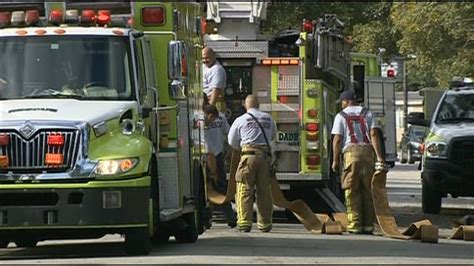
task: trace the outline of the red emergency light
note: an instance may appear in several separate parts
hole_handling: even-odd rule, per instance
[[[96,19],[96,16],[94,10],[86,9],[84,11],[83,9],[81,13],[80,22],[83,24],[91,24],[95,23]]]
[[[321,161],[321,159],[319,155],[307,155],[307,165],[312,166],[319,165]]]
[[[39,12],[38,10],[27,10],[26,13],[25,17],[25,21],[27,25],[36,25],[39,21],[40,17]]]
[[[307,124],[306,125],[306,130],[309,131],[318,131],[319,127],[317,123],[309,123]]]
[[[97,19],[97,23],[101,26],[103,26],[109,24],[111,21],[111,14],[110,10],[99,10],[98,12]]]
[[[302,31],[304,32],[311,33],[314,29],[313,23],[309,20],[306,20],[306,18],[303,22],[302,29],[303,27]]]
[[[56,10],[52,10],[49,16],[49,22],[55,25],[61,25],[59,24],[63,23],[63,15],[61,10],[60,10],[54,9]]]
[[[0,134],[0,146],[7,146],[9,143],[10,139],[8,135],[4,134]]]
[[[391,78],[395,77],[395,70],[393,69],[388,69],[387,72],[387,77]]]
[[[142,24],[147,25],[159,25],[164,24],[165,20],[165,15],[164,8],[162,7],[146,7],[142,8]]]
[[[51,134],[53,135],[48,135],[47,140],[48,145],[56,146],[60,146],[64,145],[64,136],[61,134]]]
[[[10,16],[10,12],[0,12],[0,27],[4,27],[10,24],[10,19],[11,21]]]
[[[309,109],[307,112],[308,117],[311,118],[317,118],[318,114],[318,111],[315,109]]]

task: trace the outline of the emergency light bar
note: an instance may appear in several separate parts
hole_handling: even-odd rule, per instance
[[[266,59],[262,59],[261,63],[264,65],[297,65],[299,64],[299,60],[294,58],[264,58]]]

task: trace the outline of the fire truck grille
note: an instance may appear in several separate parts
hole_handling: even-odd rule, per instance
[[[454,139],[451,143],[451,147],[449,153],[449,159],[456,164],[466,166],[466,167],[474,161],[474,137],[469,137],[471,138],[466,138]]]
[[[44,171],[53,172],[65,172],[72,169],[78,157],[80,148],[80,132],[74,129],[66,130],[43,130],[39,131],[29,139],[25,139],[17,131],[4,132],[0,132],[0,134],[8,136],[9,140],[6,145],[0,147],[0,156],[7,157],[8,165],[4,165],[0,167],[0,173],[6,173],[10,172],[19,173],[40,173]],[[60,145],[48,145],[48,136],[53,135],[60,135],[64,136],[64,143]],[[56,158],[63,158],[53,162],[47,160],[47,154]]]

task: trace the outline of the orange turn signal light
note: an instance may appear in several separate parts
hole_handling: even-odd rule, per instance
[[[3,155],[1,155],[0,158],[0,168],[4,168],[8,167],[9,163],[9,158],[7,156]]]
[[[48,165],[62,165],[64,161],[64,157],[63,154],[50,153],[46,153],[45,163]]]

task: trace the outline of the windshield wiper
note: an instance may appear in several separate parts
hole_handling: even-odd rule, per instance
[[[46,98],[69,98],[80,99],[84,98],[84,95],[78,94],[77,93],[65,92],[59,91],[53,88],[38,88],[40,89],[35,89],[30,95],[26,95],[19,98],[24,99],[36,99],[41,98],[39,99]]]

